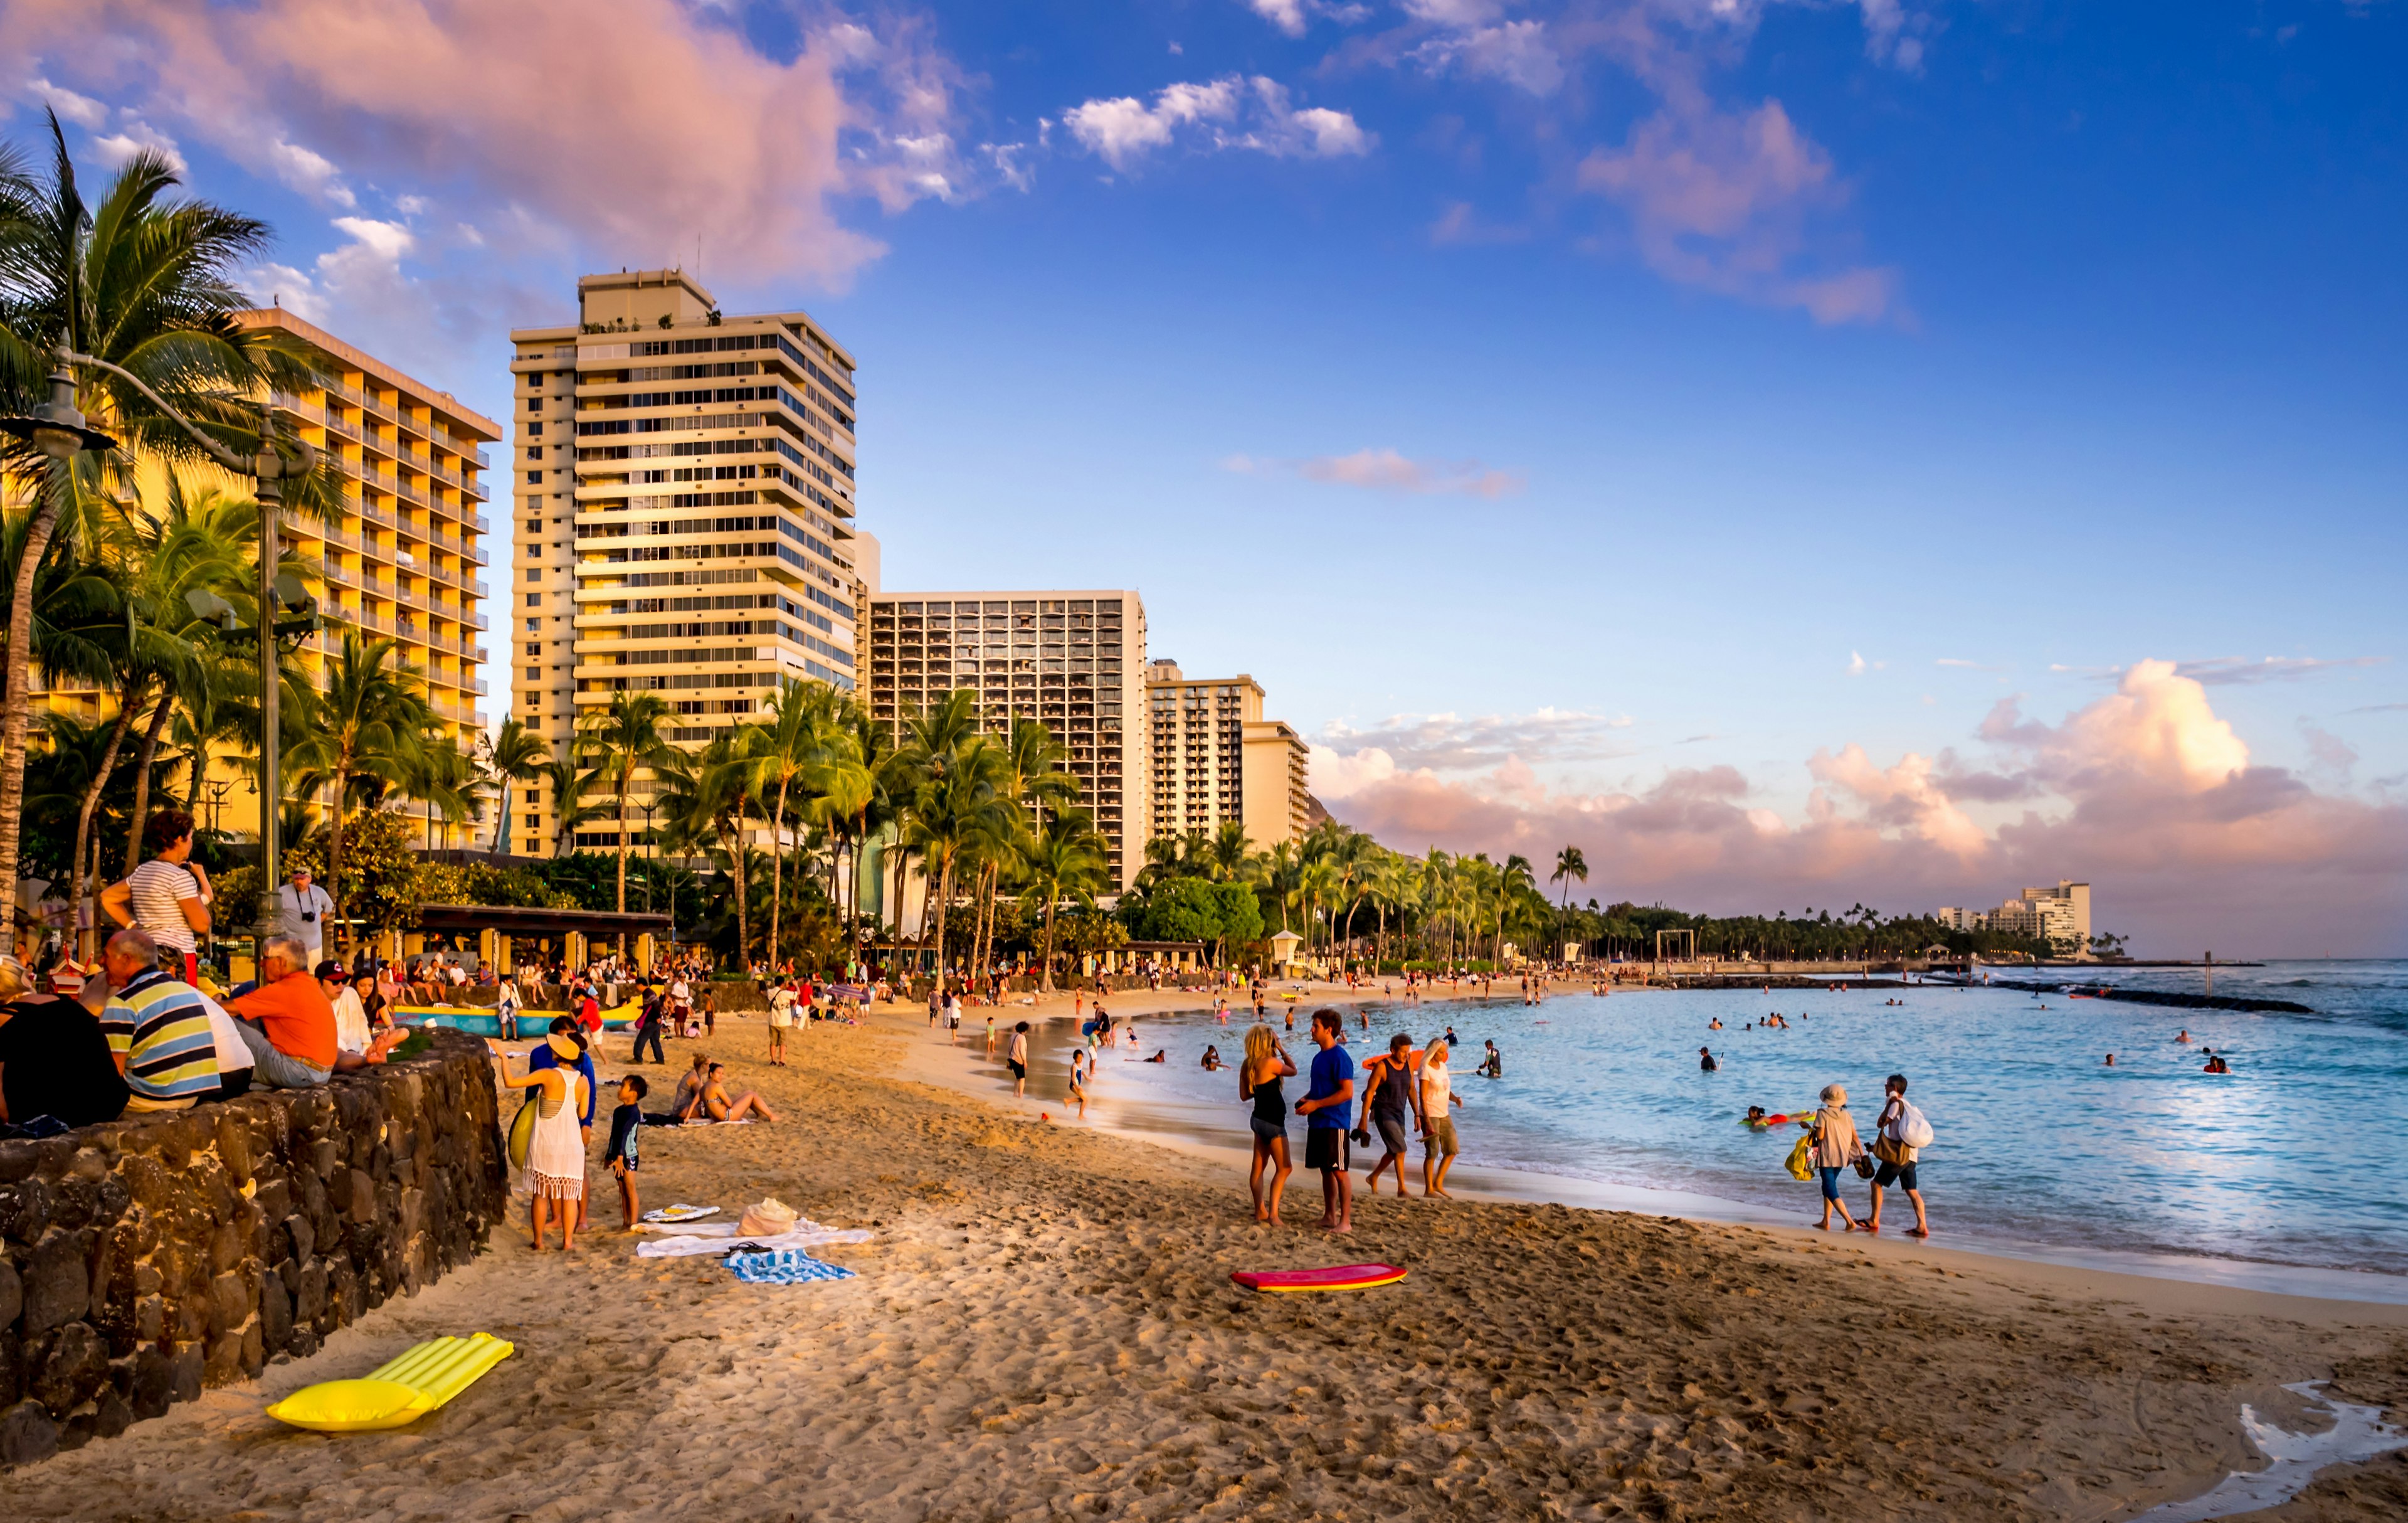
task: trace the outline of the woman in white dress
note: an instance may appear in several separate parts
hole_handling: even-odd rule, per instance
[[[577,1066],[585,1050],[583,1042],[572,1034],[555,1033],[545,1039],[560,1065],[514,1077],[509,1070],[509,1054],[488,1042],[503,1061],[501,1082],[507,1087],[538,1089],[538,1117],[528,1150],[527,1170],[531,1187],[530,1218],[534,1251],[544,1251],[546,1230],[556,1214],[563,1231],[563,1252],[571,1247],[585,1186],[586,1150],[580,1121],[584,1101],[584,1078]]]

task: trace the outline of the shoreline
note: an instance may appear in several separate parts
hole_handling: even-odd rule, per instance
[[[2408,1276],[2266,1261],[2009,1241],[1943,1245],[1894,1234],[1825,1233],[1799,1221],[1812,1206],[1793,1212],[1693,1191],[1620,1185],[1576,1176],[1459,1160],[1448,1179],[1456,1199],[1625,1213],[1716,1226],[1746,1228],[1804,1242],[1841,1241],[1888,1257],[1942,1266],[2021,1266],[2041,1272],[2065,1293],[2108,1294],[2125,1281],[2119,1298],[2193,1312],[2214,1309],[2408,1327]],[[1252,1154],[1243,1132],[1217,1111],[1153,1088],[1142,1072],[1091,1096],[1086,1122],[1060,1115],[1061,1101],[1050,1096],[1016,1100],[984,1068],[982,1030],[974,1033],[968,1011],[959,1045],[936,1041],[907,1008],[872,1013],[896,1021],[896,1033],[916,1038],[905,1060],[906,1075],[986,1102],[1050,1114],[1054,1122],[1141,1142],[1228,1169],[1232,1189],[1242,1190]],[[1117,1020],[1211,1013],[1210,998],[1165,990],[1113,996],[1109,1005]],[[1068,1009],[1007,1005],[995,1008],[999,1031],[1021,1018],[1050,1025],[1077,1019]],[[1313,991],[1298,1005],[1393,1001],[1396,996],[1340,988]],[[1033,1042],[1031,1076],[1059,1084],[1062,1065]],[[2145,1296],[2140,1286],[2191,1286],[2207,1294],[2195,1298],[2172,1290]],[[2225,1304],[2226,1296],[2269,1298],[2269,1305]],[[1299,1161],[1287,1187],[1293,1192],[1308,1173]],[[1231,1030],[1241,1031],[1240,1008],[1233,1005]],[[1125,1098],[1132,1086],[1146,1092],[1137,1100]],[[2310,1313],[2300,1302],[2334,1310]],[[982,1025],[987,1007],[972,1007]]]
[[[689,1201],[733,1213],[771,1195],[818,1222],[872,1236],[815,1254],[855,1277],[797,1285],[746,1285],[711,1258],[639,1258],[591,1149],[594,1226],[571,1253],[529,1251],[523,1192],[474,1262],[334,1333],[321,1352],[218,1388],[124,1433],[0,1475],[0,1512],[27,1523],[523,1517],[621,1523],[923,1523],[928,1519],[1179,1518],[1207,1523],[1454,1523],[1464,1516],[1729,1518],[1734,1523],[2097,1523],[2206,1494],[2232,1472],[2263,1469],[2241,1415],[2311,1432],[2330,1418],[2286,1387],[2317,1379],[2346,1401],[2408,1408],[2408,1337],[2394,1309],[2102,1274],[1820,1235],[1502,1200],[1361,1201],[1352,1240],[1255,1225],[1226,1156],[1035,1119],[1039,1104],[999,1103],[980,1053],[938,1042],[909,1006],[790,1036],[788,1067],[768,1067],[765,1020],[725,1015],[709,1043],[672,1042],[666,1068],[631,1068],[624,1038],[606,1040],[599,1070],[667,1081],[705,1051],[776,1109],[775,1123],[644,1131],[643,1204]],[[281,1428],[262,1407],[307,1384],[357,1377],[422,1339],[484,1330],[517,1351],[449,1405],[394,1431],[313,1435]],[[2268,1523],[2362,1523],[2402,1516],[2408,1452],[2329,1469]],[[1359,1295],[1260,1296],[1231,1284],[1233,1272],[1379,1260],[1409,1268],[1408,1278]],[[1170,994],[1110,1005],[1142,1016],[1197,1003]]]

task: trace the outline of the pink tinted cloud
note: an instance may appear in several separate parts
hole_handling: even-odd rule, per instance
[[[1337,816],[1399,850],[1519,852],[1537,860],[1567,844],[1582,846],[1593,868],[1586,894],[1726,912],[1770,912],[1842,896],[1892,912],[1995,903],[2027,885],[2072,877],[2093,883],[2099,928],[2136,935],[2145,954],[2400,955],[2408,943],[2408,807],[2318,790],[2283,769],[2255,766],[2232,726],[2214,712],[2200,685],[2163,662],[2142,662],[2110,694],[2053,726],[1996,715],[1985,730],[1999,766],[1971,773],[1911,753],[1885,769],[1856,745],[1819,753],[1807,763],[1814,785],[1799,819],[1762,807],[1751,780],[1730,767],[1671,769],[1648,787],[1592,793],[1541,787],[1514,759],[1485,774],[1400,767],[1379,749],[1313,754],[1315,790]]]
[[[368,6],[343,0],[265,0],[244,6],[188,5],[166,0],[4,0],[0,26],[15,49],[114,99],[132,99],[262,174],[313,161],[362,178],[474,190],[474,212],[511,211],[638,264],[675,262],[700,231],[710,267],[754,275],[774,270],[838,282],[882,251],[879,242],[841,225],[829,201],[865,194],[891,208],[951,191],[952,72],[907,24],[882,38],[830,11],[790,64],[762,58],[731,30],[672,0],[405,0]]]
[[[1751,112],[1724,111],[1692,88],[1672,89],[1663,108],[1636,124],[1619,149],[1596,148],[1579,165],[1576,183],[1622,206],[1629,216],[1637,247],[1649,266],[1672,280],[1766,305],[1800,308],[1823,323],[1874,323],[1893,312],[1896,271],[1861,266],[1826,271],[1802,270],[1811,218],[1843,204],[1847,196],[1827,152],[1801,134],[1779,101],[1769,99]]]

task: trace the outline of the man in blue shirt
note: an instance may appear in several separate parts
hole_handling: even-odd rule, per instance
[[[1336,1233],[1351,1233],[1351,1176],[1348,1171],[1348,1134],[1354,1093],[1354,1065],[1341,1043],[1342,1018],[1337,1011],[1326,1008],[1313,1013],[1311,1037],[1321,1050],[1311,1063],[1309,1095],[1296,1103],[1297,1114],[1308,1117],[1307,1166],[1321,1170],[1325,1199],[1325,1214],[1319,1226]]]

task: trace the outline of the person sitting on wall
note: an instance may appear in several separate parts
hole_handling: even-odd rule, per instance
[[[204,999],[195,988],[159,968],[159,944],[139,927],[120,930],[105,943],[102,961],[111,991],[99,1018],[115,1065],[130,1090],[125,1109],[136,1113],[189,1109],[197,1099],[217,1098],[221,1085],[215,1038]]]
[[[93,1015],[77,1001],[36,991],[34,975],[16,957],[0,955],[0,1122],[21,1126],[45,1114],[72,1128],[114,1120],[125,1110],[129,1090],[113,1059],[108,1037]]]
[[[253,1084],[264,1088],[301,1088],[324,1083],[333,1071],[352,1071],[384,1060],[389,1050],[407,1033],[395,1028],[376,1039],[366,1053],[343,1053],[337,1044],[336,1016],[331,1000],[307,963],[307,950],[297,939],[280,935],[268,938],[263,948],[262,981],[251,993],[226,1002],[254,1056]]]

